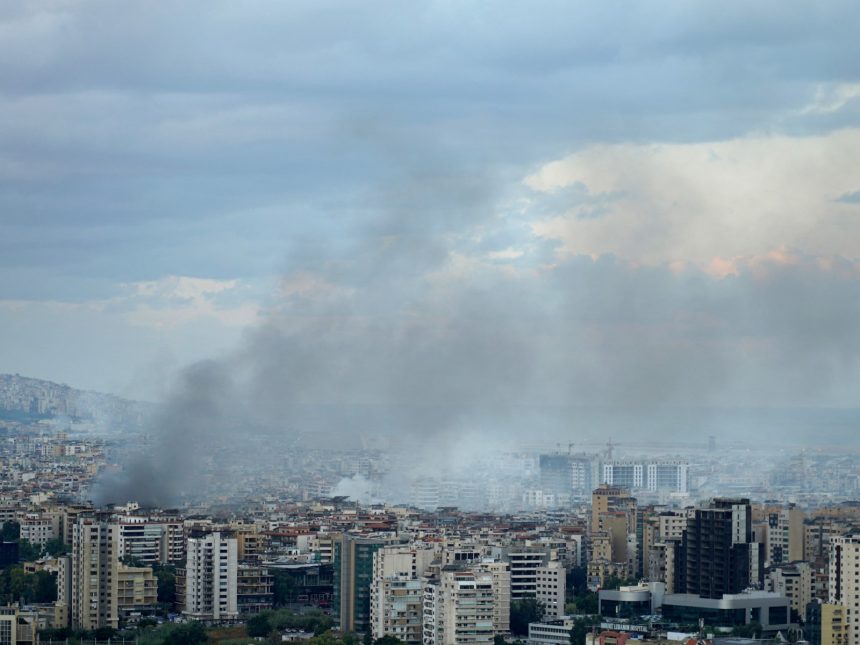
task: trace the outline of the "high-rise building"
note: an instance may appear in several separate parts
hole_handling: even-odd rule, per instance
[[[393,545],[380,548],[373,555],[373,577],[371,591],[371,633],[374,639],[391,634],[406,643],[416,645],[422,643],[423,595],[423,584],[421,580],[433,560],[435,552],[432,548],[422,548],[415,545]]]
[[[496,632],[494,621],[496,599],[492,574],[454,566],[443,567],[438,577],[427,579],[424,584],[424,603],[423,645],[466,645],[478,643],[492,643]]]
[[[825,603],[821,605],[821,622],[820,633],[821,645],[850,645],[851,641],[849,639],[851,633],[849,615],[849,609],[841,604],[835,604]]]
[[[540,567],[536,571],[536,599],[544,606],[544,618],[559,618],[565,614],[566,570],[559,561],[553,560]]]
[[[675,592],[693,594],[701,597],[719,599],[725,594],[736,594],[752,586],[760,588],[763,582],[763,557],[764,545],[752,541],[751,507],[748,499],[714,499],[708,507],[695,509],[687,522],[680,548],[681,565],[677,569]]]
[[[185,570],[185,600],[183,613],[192,619],[209,622],[231,621],[239,618],[237,581],[238,571],[236,539],[223,535],[218,531],[203,536],[189,538],[187,544],[187,558]]]
[[[654,461],[632,460],[616,460],[604,462],[602,470],[602,483],[634,490],[647,490],[653,492],[687,493],[689,489],[688,482],[688,462],[681,460],[658,460]]]
[[[829,594],[828,603],[832,605],[838,605],[844,608],[844,623],[846,627],[847,644],[852,645],[860,645],[860,585],[860,533],[852,533],[847,535],[831,538],[830,545],[829,570]],[[824,640],[825,619],[822,615],[822,643]]]
[[[334,573],[333,606],[337,612],[340,631],[366,633],[371,629],[371,586],[373,579],[373,554],[385,545],[385,540],[381,538],[362,538],[344,534],[334,541]]]
[[[568,454],[557,453],[540,455],[539,459],[540,475],[540,486],[543,493],[553,495],[556,500],[566,500],[573,496],[587,495],[594,488],[596,477],[596,462],[594,457],[586,454]]]
[[[80,516],[74,527],[72,545],[72,591],[71,622],[73,627],[89,630],[105,627],[118,628],[117,583],[119,564],[118,555],[119,551],[117,526],[103,517],[89,516]]]
[[[776,509],[767,513],[766,566],[775,566],[783,563],[799,561],[803,559],[804,555],[803,541],[804,537],[804,512],[793,505],[784,508]]]
[[[492,579],[494,603],[493,618],[494,630],[496,635],[507,635],[510,631],[511,578],[510,565],[506,562],[485,559],[472,565],[472,569],[478,572],[491,574]]]

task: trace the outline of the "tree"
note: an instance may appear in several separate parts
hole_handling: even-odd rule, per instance
[[[540,602],[533,598],[529,598],[511,602],[510,619],[510,625],[512,633],[516,635],[527,635],[529,623],[540,621],[543,617],[544,613],[544,607]]]
[[[57,580],[55,576],[46,571],[39,571],[32,575],[34,579],[32,586],[33,602],[40,603],[45,603],[57,601]]]
[[[273,602],[275,607],[282,607],[292,602],[295,588],[295,583],[293,577],[288,571],[275,569],[273,572]]]
[[[587,635],[591,626],[599,622],[599,618],[587,619],[589,618],[580,618],[575,620],[569,635],[570,645],[585,645]]]
[[[738,636],[748,638],[760,638],[762,630],[762,627],[760,623],[756,621],[751,621],[750,623],[743,625],[736,625],[732,630],[731,634],[734,636]]]
[[[599,610],[599,598],[598,593],[587,591],[577,596],[576,596],[574,600],[577,612],[584,614],[597,614]]]
[[[208,643],[208,638],[204,627],[199,621],[177,625],[171,630],[162,641],[162,645],[204,645]]]
[[[587,568],[579,566],[571,568],[566,575],[566,587],[570,596],[572,596],[583,591],[587,590]]]
[[[313,637],[308,641],[308,645],[340,645],[341,641],[329,630],[326,631]]]
[[[8,521],[3,523],[2,528],[0,531],[0,540],[6,542],[17,541],[20,537],[20,524],[13,521]]]
[[[72,549],[60,539],[52,539],[47,541],[44,548],[44,552],[52,556],[57,557],[68,554]]]
[[[154,572],[157,579],[157,598],[158,602],[170,605],[175,604],[176,588],[176,583],[175,568],[171,566],[159,566],[154,568]]]
[[[262,613],[248,619],[246,623],[246,629],[248,636],[253,638],[260,637],[265,637],[273,631],[273,627],[269,621],[269,617],[266,613]]]
[[[42,553],[42,547],[38,545],[35,545],[26,540],[19,540],[19,561],[30,561],[38,559]]]
[[[373,645],[405,645],[405,643],[399,639],[394,636],[390,635],[385,635],[373,641]]]
[[[496,645],[507,645],[507,641],[506,641],[504,636],[499,634],[495,634],[497,635],[494,635],[493,644]]]

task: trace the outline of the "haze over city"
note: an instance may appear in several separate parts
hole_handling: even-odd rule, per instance
[[[681,645],[722,636],[782,638],[818,645],[860,645],[860,620],[845,641],[837,629],[850,602],[829,558],[860,546],[860,325],[860,5],[850,2],[376,2],[162,2],[79,0],[35,3],[11,0],[0,7],[0,643],[7,623],[31,634],[20,641],[121,638],[160,643],[268,637],[324,645],[505,645],[624,645],[610,631]],[[465,641],[442,626],[447,590],[466,581],[493,586],[484,615]],[[407,626],[386,621],[400,592],[410,595]],[[215,551],[231,562],[220,583],[201,562]],[[523,560],[542,570],[536,588],[517,587]],[[116,542],[97,565],[85,559],[92,541]],[[646,620],[639,632],[611,620]],[[81,576],[98,570],[99,588]]]

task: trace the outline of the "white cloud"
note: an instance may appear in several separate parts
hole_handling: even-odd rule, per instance
[[[533,230],[541,237],[562,240],[564,253],[585,255],[612,253],[636,263],[692,262],[706,267],[716,259],[766,255],[775,249],[795,248],[811,254],[857,256],[860,220],[847,205],[833,201],[836,197],[860,188],[860,176],[856,169],[857,151],[860,147],[860,129],[849,129],[813,137],[757,136],[710,143],[659,145],[596,145],[544,166],[524,180],[540,200],[576,183],[585,186],[586,200],[603,200],[604,215],[594,218],[582,218],[563,210],[538,221]]]
[[[242,287],[238,280],[220,280],[179,276],[168,276],[155,281],[138,282],[124,285],[129,294],[115,299],[113,303],[132,307],[125,315],[131,324],[162,329],[188,324],[201,319],[210,319],[228,327],[243,327],[254,322],[259,312],[259,306],[251,301],[219,302],[219,298]]]
[[[832,84],[821,85],[817,88],[814,99],[811,103],[800,110],[800,114],[804,115],[809,114],[827,114],[839,111],[854,99],[860,96],[860,83],[838,83]]]

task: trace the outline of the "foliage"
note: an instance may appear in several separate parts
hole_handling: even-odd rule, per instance
[[[504,636],[499,634],[494,635],[493,644],[496,645],[507,645],[507,642]]]
[[[738,636],[748,638],[761,638],[762,627],[760,623],[756,621],[751,621],[750,623],[743,625],[738,625],[733,628],[731,632],[732,636]]]
[[[21,599],[25,603],[43,603],[56,601],[57,591],[56,578],[46,571],[40,571],[33,574],[26,573],[19,565],[0,571],[0,599],[10,603]]]
[[[320,634],[316,635],[308,641],[308,645],[341,645],[342,641],[334,634],[329,629]]]
[[[596,592],[585,591],[574,598],[574,602],[576,613],[587,614],[597,614],[599,610],[599,598]]]
[[[584,567],[573,567],[566,573],[566,588],[568,595],[572,596],[582,592],[587,591],[587,569]]]
[[[195,622],[181,624],[175,623],[166,624],[156,629],[147,631],[142,634],[139,641],[141,645],[204,645],[209,641],[203,623]]]
[[[516,635],[527,635],[529,623],[540,621],[543,617],[544,613],[544,605],[532,597],[531,598],[511,602],[510,617],[510,625],[512,633]]]
[[[638,582],[634,579],[627,579],[612,575],[605,579],[601,589],[608,590],[618,590],[621,586],[634,585]]]
[[[248,619],[246,623],[246,629],[249,637],[264,637],[271,633],[273,630],[267,613],[262,613]]]
[[[138,568],[146,566],[138,557],[132,555],[126,554],[119,558],[120,562],[125,566]]]
[[[176,588],[176,582],[175,567],[168,565],[154,567],[153,571],[157,579],[157,598],[158,602],[171,605],[175,604]]]
[[[580,618],[575,620],[569,636],[570,644],[573,645],[585,645],[587,635],[593,625],[598,624],[600,621],[599,617],[594,617],[590,618]]]
[[[0,531],[0,539],[5,542],[17,541],[20,536],[20,523],[12,521],[3,522],[2,528]]]
[[[43,550],[41,546],[33,544],[26,540],[19,540],[19,561],[32,561],[41,557]]]
[[[291,574],[284,570],[275,569],[273,572],[273,602],[276,607],[283,607],[291,601],[295,591],[295,583]]]
[[[71,548],[60,539],[52,539],[47,541],[43,550],[44,553],[54,557],[62,556],[70,553]]]
[[[385,635],[373,641],[373,645],[406,645],[403,641],[391,635]]]

